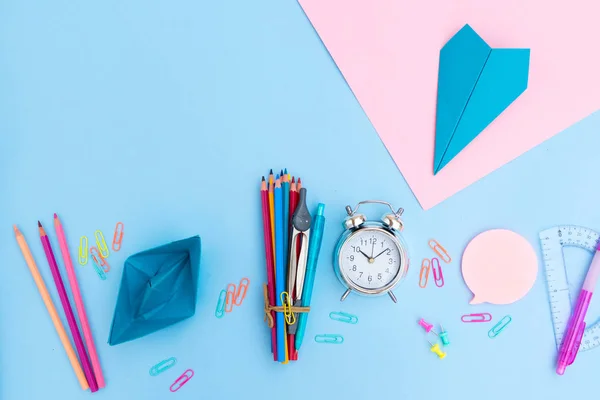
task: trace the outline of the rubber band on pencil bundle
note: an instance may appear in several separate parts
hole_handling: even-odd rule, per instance
[[[301,179],[289,175],[286,169],[275,175],[271,169],[268,178],[262,177],[260,192],[261,196],[267,279],[268,284],[263,287],[265,302],[265,319],[271,331],[271,349],[274,361],[285,363],[298,360],[298,352],[302,345],[308,317],[317,264],[325,223],[324,211],[325,205],[319,203],[315,211],[311,214],[307,205],[307,189],[303,187]]]

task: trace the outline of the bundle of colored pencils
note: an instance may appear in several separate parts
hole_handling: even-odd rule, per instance
[[[284,312],[271,310],[268,320],[272,322],[271,331],[271,346],[274,360],[285,363],[297,360],[298,354],[306,326],[306,317],[304,313],[308,310],[314,279],[314,271],[320,247],[324,221],[323,213],[324,205],[320,205],[315,222],[318,222],[310,237],[311,218],[306,205],[306,189],[302,187],[301,179],[292,178],[285,169],[275,176],[271,170],[267,180],[262,176],[261,187],[263,226],[268,286],[265,296],[270,306],[282,309],[293,310]]]

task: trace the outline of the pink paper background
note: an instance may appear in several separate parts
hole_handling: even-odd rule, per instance
[[[581,0],[561,1],[519,0],[298,0],[302,6],[424,210],[430,208],[600,108],[600,22],[600,2]],[[437,175],[433,175],[438,62],[440,49],[465,23],[469,23],[492,47],[531,47],[529,87],[514,103]]]

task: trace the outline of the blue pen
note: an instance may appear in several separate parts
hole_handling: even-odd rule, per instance
[[[286,267],[284,261],[286,252],[283,247],[284,238],[283,225],[283,204],[281,183],[278,175],[277,177],[274,192],[274,206],[275,228],[275,239],[276,247],[275,251],[276,257],[276,306],[282,306],[281,293],[286,291],[285,271]],[[276,312],[277,353],[278,361],[283,362],[286,360],[286,346],[285,327],[284,314],[281,312]]]
[[[314,283],[317,264],[321,246],[325,222],[324,212],[325,204],[319,203],[311,233],[309,242],[310,244],[308,252],[304,292],[301,301],[301,306],[306,307],[310,305]],[[300,349],[306,329],[308,313],[299,313],[298,326],[295,339],[295,345],[296,351]]]

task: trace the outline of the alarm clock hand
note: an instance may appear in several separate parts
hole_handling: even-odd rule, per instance
[[[381,252],[376,256],[372,259],[375,259],[387,251],[391,249],[388,248],[386,249]]]
[[[370,257],[361,250],[358,251],[368,259],[370,260],[372,258]]]

